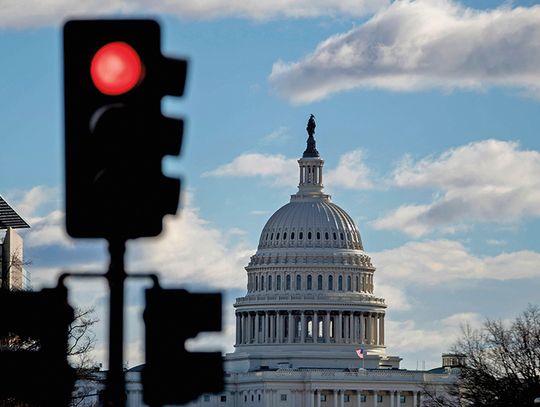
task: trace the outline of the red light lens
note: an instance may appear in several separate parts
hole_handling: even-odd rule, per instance
[[[138,54],[131,46],[124,42],[112,42],[105,45],[97,51],[92,60],[90,70],[92,81],[99,91],[108,95],[119,95],[127,92],[134,88],[142,79],[143,69],[141,61]]]

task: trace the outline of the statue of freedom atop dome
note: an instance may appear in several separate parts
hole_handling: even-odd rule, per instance
[[[315,132],[316,125],[315,121],[315,117],[312,113],[309,118],[308,123],[306,129],[309,135],[309,136],[313,136]]]
[[[316,148],[316,142],[314,136],[316,126],[315,119],[315,115],[311,114],[307,124],[306,130],[307,130],[309,136],[307,142],[307,147],[303,155],[304,158],[309,157],[318,158],[319,154]]]

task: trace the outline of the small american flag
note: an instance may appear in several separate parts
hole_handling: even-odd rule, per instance
[[[360,359],[364,359],[364,350],[362,349],[358,349],[357,348],[356,353]]]

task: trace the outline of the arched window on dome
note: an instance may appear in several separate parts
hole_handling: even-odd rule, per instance
[[[312,277],[313,276],[309,275],[307,277],[307,290],[312,290]]]
[[[329,236],[328,232],[325,232],[325,240],[329,240]]]
[[[355,291],[359,292],[360,291],[359,282],[359,278],[357,275],[355,279],[356,281]]]
[[[279,231],[276,236],[276,240],[279,240],[280,235]]]
[[[337,240],[337,236],[336,232],[333,232],[333,239],[336,240]]]
[[[258,291],[258,276],[255,276],[255,291]]]
[[[301,275],[297,275],[296,278],[296,290],[301,290]]]
[[[344,240],[344,236],[343,232],[340,232],[340,239],[343,240]]]
[[[291,232],[291,240],[294,240],[295,236],[295,233],[293,232]]]
[[[317,232],[316,236],[318,241],[319,239],[320,241],[321,234],[320,236],[320,232]]]
[[[308,232],[308,240],[311,240],[312,236],[312,233],[310,232]]]
[[[271,291],[272,289],[272,277],[270,274],[268,277],[268,290]]]
[[[261,291],[264,291],[265,287],[264,280],[264,276],[261,276]]]
[[[289,275],[286,276],[286,281],[285,288],[286,290],[290,290],[291,288],[291,276]]]
[[[284,232],[283,235],[283,240],[286,240],[287,236],[287,232]]]
[[[333,290],[333,277],[334,276],[330,275],[328,277],[328,290]]]
[[[352,291],[352,289],[351,276],[347,276],[347,291]]]
[[[338,278],[338,290],[341,291],[343,290],[343,277],[340,275]]]
[[[322,290],[323,288],[323,276],[321,275],[318,276],[317,288],[318,290]]]
[[[301,232],[303,231],[299,232],[299,239],[302,240],[303,238],[303,232]]]
[[[270,240],[273,240],[274,233],[272,231],[270,238]]]
[[[278,275],[276,278],[276,290],[281,290],[281,275]]]
[[[266,235],[265,240],[268,240],[269,235],[267,232]]]

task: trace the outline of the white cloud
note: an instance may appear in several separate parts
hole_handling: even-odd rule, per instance
[[[333,187],[335,186],[339,186],[350,189],[370,189],[373,185],[370,178],[370,172],[364,161],[364,152],[359,149],[348,152],[339,158],[338,166],[334,169],[328,171],[323,180],[325,184]]]
[[[274,186],[295,186],[298,181],[298,164],[296,159],[291,159],[287,158],[282,155],[268,155],[256,153],[244,153],[234,159],[229,163],[221,166],[216,169],[204,173],[203,176],[224,177],[249,177],[258,176],[270,179]],[[342,187],[350,189],[367,189],[373,186],[370,176],[370,172],[364,161],[364,152],[358,149],[349,152],[341,156],[339,160],[338,165],[335,169],[329,169],[323,177],[323,183],[331,187]]]
[[[438,229],[448,232],[452,232],[465,226],[472,221],[478,221],[504,223],[514,222],[528,216],[540,216],[540,152],[520,149],[516,142],[486,140],[469,144],[445,152],[436,158],[430,157],[414,162],[408,157],[394,171],[393,184],[405,188],[435,188],[444,192],[431,203],[420,205],[403,205],[387,215],[374,221],[373,226],[377,229],[395,229],[417,237]]]
[[[231,162],[203,174],[203,176],[224,177],[250,177],[257,176],[270,178],[273,184],[279,186],[294,186],[297,181],[298,171],[297,159],[289,159],[282,155],[277,155],[253,153],[244,153],[237,157]]]
[[[375,295],[384,298],[386,303],[391,310],[397,312],[410,310],[412,307],[403,289],[400,286],[399,288],[389,284],[382,283],[377,278],[375,286]]]
[[[287,127],[282,126],[268,134],[263,137],[263,141],[266,143],[270,143],[283,141],[288,139],[289,137],[289,132]]]
[[[33,247],[54,246],[58,245],[66,247],[74,247],[74,242],[67,234],[65,227],[65,217],[63,212],[59,210],[55,210],[42,217],[33,217],[30,221],[31,227],[28,231],[24,232],[25,245],[29,247]]]
[[[411,91],[432,88],[450,90],[458,88],[477,89],[492,86],[510,86],[519,88],[536,95],[540,94],[540,31],[540,6],[511,8],[506,6],[495,9],[482,11],[465,7],[451,0],[394,1],[391,6],[382,10],[362,25],[343,34],[334,35],[319,44],[313,52],[297,62],[286,63],[282,61],[274,63],[269,80],[276,91],[295,103],[306,103],[321,99],[333,93],[358,88],[377,88],[395,91]]]
[[[399,280],[401,288],[411,284],[435,285],[442,284],[452,281],[479,280],[485,279],[504,280],[535,278],[540,277],[540,253],[526,250],[500,254],[495,256],[478,256],[473,254],[460,242],[449,240],[435,240],[422,242],[409,242],[398,248],[380,251],[372,254],[373,261],[377,269],[377,275],[381,276],[389,285]]]
[[[261,0],[257,1],[243,0],[212,0],[200,1],[178,0],[173,1],[163,0],[152,1],[148,0],[89,0],[83,1],[61,0],[25,0],[24,4],[17,0],[4,0],[0,6],[0,27],[9,28],[21,28],[56,24],[69,17],[87,17],[103,15],[143,13],[174,15],[182,19],[199,19],[237,17],[249,19],[262,20],[281,18],[310,18],[324,16],[334,16],[347,15],[355,17],[369,14],[388,4],[388,0]]]
[[[198,210],[188,205],[180,211],[179,215],[166,218],[164,232],[160,238],[149,240],[141,240],[130,244],[131,260],[140,271],[159,270],[159,275],[171,282],[182,283],[199,284],[210,287],[229,288],[244,288],[246,284],[246,275],[243,267],[249,262],[249,256],[253,254],[253,250],[242,245],[231,246],[228,242],[227,232],[212,226],[198,214]]]
[[[481,316],[476,313],[469,312],[453,314],[443,319],[431,322],[430,327],[426,329],[417,326],[416,322],[412,320],[396,321],[390,319],[386,321],[386,331],[387,345],[392,352],[398,353],[407,353],[414,349],[426,354],[431,351],[437,352],[440,357],[440,353],[449,351],[451,347],[461,334],[461,327],[467,323],[473,326],[480,326],[482,322]]]

